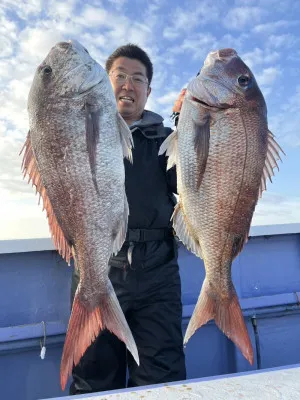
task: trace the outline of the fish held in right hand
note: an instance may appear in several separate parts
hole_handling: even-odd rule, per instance
[[[29,93],[28,106],[30,130],[24,146],[23,171],[37,188],[46,210],[50,229],[56,248],[68,263],[74,258],[75,266],[80,272],[80,280],[75,296],[64,346],[61,364],[61,385],[64,390],[69,375],[88,347],[103,329],[108,329],[124,342],[138,364],[139,362],[137,347],[108,276],[110,255],[118,253],[126,237],[129,209],[125,189],[124,156],[132,161],[131,151],[133,144],[131,133],[127,125],[118,112],[115,97],[107,73],[89,54],[81,44],[75,41],[56,43],[37,70]]]

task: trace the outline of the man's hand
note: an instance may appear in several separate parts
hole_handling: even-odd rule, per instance
[[[174,114],[175,113],[180,113],[180,112],[182,105],[185,94],[187,89],[185,88],[183,88],[180,93],[179,96],[175,102],[172,110]]]

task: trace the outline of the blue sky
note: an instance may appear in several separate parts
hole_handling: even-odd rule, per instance
[[[182,87],[199,71],[208,52],[225,47],[233,47],[253,71],[266,100],[268,111],[269,126],[286,153],[278,172],[257,206],[252,225],[259,225],[300,222],[300,80],[300,2],[288,0],[253,0],[179,1],[159,0],[152,1],[130,0],[90,1],[85,4],[81,1],[33,0],[26,1],[12,0],[2,0],[0,7],[0,217],[0,239],[49,236],[45,214],[37,204],[37,199],[32,188],[23,181],[20,170],[21,159],[18,155],[28,130],[28,120],[26,108],[27,97],[35,69],[57,41],[74,38],[83,44],[102,66],[108,55],[121,45],[130,42],[138,44],[148,52],[154,64],[154,75],[151,94],[146,107],[163,115],[167,126],[173,126],[169,117],[173,103]]]

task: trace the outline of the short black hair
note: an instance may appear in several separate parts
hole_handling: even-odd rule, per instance
[[[126,57],[131,59],[135,59],[139,61],[146,67],[146,71],[149,84],[151,83],[153,75],[153,66],[151,61],[147,53],[138,46],[134,44],[129,43],[118,48],[109,56],[106,62],[105,66],[107,73],[109,73],[114,62],[117,58],[122,57]]]

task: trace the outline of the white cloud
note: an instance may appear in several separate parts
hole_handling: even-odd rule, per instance
[[[212,21],[217,21],[218,16],[219,18],[220,11],[218,7],[212,3],[207,1],[199,1],[196,3],[190,3],[189,7],[178,7],[171,13],[171,17],[167,27],[164,29],[163,34],[164,38],[169,39],[175,39],[180,37],[184,33],[189,32],[200,25],[200,26]]]
[[[62,2],[59,0],[48,0],[46,4],[45,5],[47,8],[47,12],[48,16],[57,20],[58,21],[67,21],[65,20],[71,21],[71,17],[74,13],[77,0],[69,0],[66,2]]]
[[[0,8],[0,33],[4,35],[5,35],[11,39],[16,39],[17,31],[18,31],[17,24],[13,21],[8,18],[2,10],[2,13]]]
[[[21,149],[23,145],[23,139],[22,141],[16,132],[9,131],[7,136],[1,138],[0,147],[0,158],[1,162],[0,179],[0,190],[5,191],[10,194],[21,192],[29,192],[29,188],[24,184],[22,176],[21,168],[22,158],[19,154]]]
[[[280,194],[264,192],[262,197],[259,201],[256,207],[252,221],[252,225],[267,225],[287,223],[291,223],[300,222],[300,198],[296,197],[289,196],[289,197],[280,195]]]
[[[110,4],[111,3],[118,11],[121,11],[125,4],[126,4],[127,0],[108,0]]]
[[[176,29],[177,28],[171,27],[166,27],[164,30],[163,34],[164,38],[172,40],[177,38],[181,35],[180,34]]]
[[[158,98],[157,97],[157,102],[160,104],[164,105],[169,104],[167,105],[171,104],[173,105],[173,104],[178,97],[179,96],[179,92],[177,91],[171,91],[162,96]]]
[[[127,25],[126,17],[120,16],[113,22],[111,13],[103,8],[94,7],[86,5],[82,13],[78,18],[78,22],[82,24],[93,28],[98,28],[100,25],[102,28],[107,27],[113,27],[115,21],[116,25],[121,24]]]
[[[262,19],[262,17],[265,13],[264,9],[257,7],[237,7],[230,10],[227,14],[224,19],[224,26],[228,29],[241,30],[248,26],[258,22]]]
[[[0,234],[0,240],[29,238],[50,237],[49,228],[45,211],[42,212],[42,206],[38,204],[38,197],[34,195],[33,189],[30,198],[26,199],[22,196],[12,196],[0,190],[0,199],[1,203],[0,214],[1,225]]]
[[[283,28],[290,28],[299,25],[299,21],[277,20],[279,21],[270,22],[262,24],[257,25],[251,30],[255,33],[262,34],[268,34],[268,35],[274,32]]]
[[[298,3],[293,0],[235,0],[235,4],[238,6],[254,6],[262,8],[264,8],[268,11],[275,11],[270,13],[269,12],[270,17],[273,17],[274,13],[275,12],[279,13],[286,17],[288,13],[292,11],[293,9],[296,11],[298,7],[297,8]]]
[[[19,57],[26,60],[30,59],[32,64],[36,64],[36,66],[45,58],[53,45],[58,42],[64,40],[64,37],[59,31],[51,29],[46,29],[43,27],[39,28],[28,28],[23,31],[20,35],[20,50]]]
[[[0,52],[1,58],[5,58],[10,56],[13,54],[14,48],[13,43],[10,39],[6,37],[2,34],[0,34]]]
[[[279,69],[275,67],[270,67],[263,69],[263,71],[259,74],[256,75],[256,79],[260,87],[261,86],[267,86],[272,84],[281,73],[280,69]]]
[[[268,42],[269,47],[273,47],[277,49],[282,48],[289,48],[293,46],[300,40],[293,35],[291,34],[283,34],[281,35],[273,35],[269,36],[268,40],[267,44]]]
[[[282,105],[275,115],[271,116],[269,119],[271,129],[275,132],[280,132],[282,145],[293,147],[293,148],[298,147],[300,148],[300,91],[300,85],[295,88],[294,94],[290,97],[286,103]],[[300,166],[299,168],[299,175],[300,173]]]
[[[276,61],[280,59],[280,53],[276,51],[272,51],[268,49],[264,49],[264,50],[261,49],[256,47],[255,49],[250,52],[245,53],[240,56],[249,68],[253,68],[255,66],[262,64],[274,63]]]
[[[201,65],[199,65],[199,70],[203,62],[207,55],[210,51],[218,49],[218,43],[216,38],[212,34],[208,33],[197,33],[183,40],[180,46],[174,47],[167,52],[172,55],[177,56],[180,54],[189,54],[188,57],[190,57],[194,60],[201,60]]]
[[[242,52],[242,51],[245,47],[248,48],[249,38],[249,34],[244,32],[243,33],[237,32],[239,33],[234,35],[232,34],[225,34],[222,38],[218,40],[218,48],[234,48],[238,53]]]
[[[103,8],[90,6],[85,6],[81,14],[73,19],[75,23],[81,26],[84,30],[88,29],[91,30],[95,29],[95,35],[99,35],[99,28],[104,31],[101,35],[105,36],[105,40],[101,44],[106,46],[107,55],[118,47],[126,43],[131,42],[139,45],[147,50],[151,48],[153,38],[151,34],[151,29],[147,24],[136,21],[132,21],[124,15],[116,12],[109,11]],[[91,44],[87,47],[90,48]]]
[[[8,10],[12,12],[16,13],[19,18],[26,20],[30,17],[32,17],[38,15],[42,10],[42,0],[25,0],[21,1],[15,0],[2,0],[1,2],[1,6],[4,11]]]
[[[11,125],[21,131],[24,130],[26,133],[28,126],[28,119],[26,107],[28,92],[29,94],[30,83],[26,78],[24,81],[20,80],[11,80],[7,85],[6,90],[2,91],[0,95],[0,100],[2,105],[0,109],[0,119],[7,122],[7,126]]]

